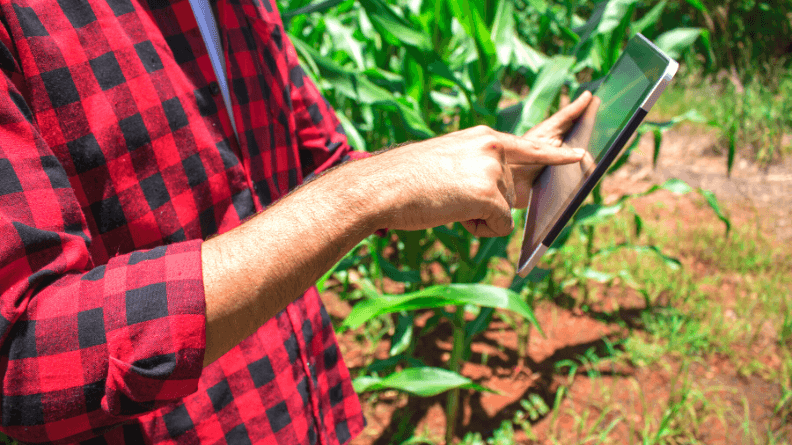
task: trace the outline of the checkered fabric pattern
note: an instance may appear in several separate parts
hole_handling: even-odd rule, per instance
[[[0,307],[0,430],[26,443],[60,443],[341,444],[361,431],[364,421],[329,320],[315,289],[307,293],[214,364],[202,370],[205,341],[205,312],[200,254],[201,239],[233,228],[302,182],[303,178],[354,156],[333,112],[301,69],[272,0],[218,0],[217,11],[231,90],[237,140],[188,0],[0,0]]]

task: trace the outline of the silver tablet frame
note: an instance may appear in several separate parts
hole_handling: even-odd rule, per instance
[[[647,50],[652,51],[667,63],[663,73],[635,112],[620,131],[619,135],[607,149],[603,151],[605,153],[597,164],[593,172],[577,190],[573,199],[556,220],[547,236],[533,248],[526,243],[530,237],[524,234],[521,249],[521,255],[517,267],[517,273],[521,276],[525,277],[533,270],[550,247],[562,230],[577,211],[585,199],[601,180],[614,161],[619,158],[627,142],[666,88],[677,71],[679,66],[677,62],[672,59],[650,41],[639,33],[632,39],[638,39],[639,43],[647,46]],[[530,219],[537,217],[529,212],[525,226],[526,230],[532,226]],[[531,202],[535,199],[532,192]],[[555,167],[549,165],[548,170]]]

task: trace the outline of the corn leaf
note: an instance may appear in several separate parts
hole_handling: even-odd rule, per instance
[[[515,32],[511,37],[512,43],[513,58],[512,65],[519,68],[526,68],[531,74],[536,75],[544,65],[549,58],[545,55],[523,42]]]
[[[389,356],[395,356],[405,351],[409,346],[412,340],[414,329],[414,315],[402,312],[399,315],[395,332],[391,340],[391,347],[389,351]]]
[[[532,308],[521,299],[518,294],[510,290],[482,284],[451,284],[449,285],[438,285],[414,292],[401,295],[382,295],[362,301],[356,304],[342,325],[342,329],[350,328],[355,329],[367,321],[382,314],[419,309],[444,307],[448,305],[461,305],[470,304],[485,307],[507,309],[525,318],[538,327]]]
[[[479,72],[474,81],[486,82],[499,67],[497,60],[497,53],[491,37],[491,33],[482,17],[478,8],[474,1],[466,0],[447,0],[447,3],[452,13],[464,30],[466,34],[474,40],[478,56],[478,62]]]
[[[658,3],[648,12],[641,18],[630,25],[630,38],[638,33],[644,33],[648,29],[655,26],[662,14],[667,4],[667,0],[663,0]]]
[[[601,223],[609,219],[622,210],[622,205],[619,203],[609,206],[593,203],[584,205],[579,209],[575,217],[575,223],[580,224],[593,225]]]
[[[655,44],[667,54],[670,58],[676,59],[680,58],[683,52],[691,47],[696,40],[701,36],[703,30],[700,28],[677,28],[664,33],[657,37]]]
[[[719,219],[723,222],[726,228],[726,236],[728,236],[731,228],[731,224],[729,219],[725,215],[722,211],[714,194],[710,190],[698,189],[699,193],[704,197],[710,207],[714,212]]]
[[[594,254],[595,257],[600,256],[607,256],[617,251],[624,250],[628,250],[644,254],[651,254],[656,256],[663,261],[666,266],[673,270],[678,270],[681,266],[681,262],[676,258],[664,254],[660,249],[655,246],[650,246],[636,245],[628,243],[624,243],[606,248],[599,251]]]
[[[634,6],[637,2],[637,0],[606,0],[601,20],[597,23],[596,32],[598,34],[607,34],[615,30],[625,19],[629,20],[629,14]],[[619,36],[614,36],[618,38]]]
[[[613,279],[613,275],[596,270],[589,267],[583,270],[580,275],[581,277],[595,281],[601,283],[605,283],[610,281]]]
[[[515,31],[514,12],[512,2],[508,0],[499,0],[494,21],[492,27],[491,40],[498,43],[495,49],[500,64],[507,67],[511,61],[514,48],[513,41],[510,37],[514,35]]]
[[[383,273],[393,281],[405,283],[420,283],[421,279],[420,272],[416,270],[410,270],[402,271],[385,258],[378,254],[377,256]]]
[[[363,43],[353,38],[354,30],[350,27],[345,26],[337,19],[333,17],[325,17],[324,20],[327,32],[332,38],[336,48],[349,55],[355,63],[358,69],[363,70],[366,68],[363,53]]]
[[[361,103],[369,105],[376,105],[396,113],[401,117],[408,131],[417,137],[426,138],[432,137],[434,133],[428,127],[421,116],[412,108],[406,105],[390,92],[378,86],[359,73],[350,71],[331,60],[321,55],[314,49],[294,36],[290,36],[294,45],[303,54],[307,54],[318,69],[318,74],[339,93]]]
[[[388,4],[380,0],[361,0],[361,4],[364,8],[371,22],[380,34],[392,44],[397,46],[406,45],[413,46],[422,50],[430,50],[432,46],[429,35],[413,28],[411,23],[395,13]]]
[[[479,391],[494,392],[475,383],[471,380],[454,372],[439,368],[429,367],[419,367],[415,368],[408,368],[404,370],[383,378],[370,376],[359,377],[353,380],[353,387],[357,393],[387,389],[394,389],[423,397],[430,397],[455,388],[474,389]]]
[[[521,135],[543,120],[549,109],[556,99],[564,82],[569,74],[570,69],[575,62],[574,58],[566,56],[555,56],[544,65],[532,87],[528,96],[524,102],[520,120],[515,130],[515,134]]]
[[[283,12],[281,15],[282,19],[286,22],[293,17],[300,15],[309,14],[315,12],[322,12],[327,10],[338,5],[345,0],[325,0],[317,3],[307,5],[293,10]]]
[[[686,2],[701,12],[705,14],[707,14],[707,9],[704,5],[700,0],[686,0]]]
[[[368,151],[367,144],[354,125],[343,113],[337,113],[337,116],[347,136],[347,139],[349,143],[355,150],[360,151]]]

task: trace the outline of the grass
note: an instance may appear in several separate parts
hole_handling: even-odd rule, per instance
[[[584,316],[606,318],[608,323],[622,323],[622,335],[598,350],[590,349],[572,360],[556,363],[550,399],[542,399],[533,392],[524,393],[513,416],[488,434],[470,433],[460,442],[467,445],[530,443],[587,444],[707,444],[721,440],[750,444],[792,444],[792,323],[792,248],[764,231],[767,215],[755,210],[724,204],[734,223],[730,236],[725,238],[723,226],[698,195],[677,196],[664,192],[630,202],[645,221],[640,237],[635,232],[632,214],[627,211],[595,229],[595,249],[628,241],[641,245],[654,245],[683,264],[678,270],[671,269],[655,256],[624,251],[594,260],[592,268],[621,277],[608,282],[587,281],[588,306],[576,305]],[[563,264],[580,264],[587,240],[574,236],[556,262],[558,283],[568,279]],[[650,305],[629,322],[608,314],[649,301]],[[442,443],[439,435],[417,428],[412,443]],[[578,304],[583,296],[577,283],[556,290]],[[489,276],[490,281],[507,282],[500,263]],[[627,275],[644,287],[647,295],[640,295],[628,282]]]
[[[792,154],[792,104],[789,100],[792,90],[792,75],[783,72],[776,78],[768,76],[757,77],[747,85],[737,87],[726,79],[716,80],[683,70],[658,101],[654,110],[658,115],[670,118],[685,113],[691,109],[698,111],[704,120],[696,125],[718,129],[720,142],[713,148],[717,154],[728,154],[730,144],[734,144],[735,150],[746,158],[766,167]]]
[[[669,195],[642,199],[636,204],[647,223],[641,236],[635,237],[630,218],[626,215],[597,229],[597,243],[601,248],[628,240],[638,244],[654,244],[670,255],[678,257],[685,267],[672,271],[655,258],[625,252],[594,261],[595,269],[608,273],[626,271],[645,286],[655,307],[641,313],[640,329],[630,330],[622,345],[621,359],[643,369],[671,368],[671,395],[659,417],[645,418],[643,426],[631,421],[627,412],[610,405],[608,394],[601,393],[593,397],[600,413],[610,412],[629,427],[630,437],[641,437],[641,443],[703,443],[699,434],[702,422],[716,421],[735,430],[730,432],[741,436],[744,443],[789,443],[788,437],[754,421],[751,416],[754,402],[743,396],[736,408],[733,400],[740,392],[728,387],[709,386],[690,372],[691,367],[707,367],[713,361],[726,360],[742,378],[756,377],[780,389],[776,410],[778,422],[792,423],[792,375],[792,357],[789,346],[791,328],[792,247],[777,242],[756,228],[762,215],[754,214],[746,224],[737,224],[727,239],[715,216],[709,217],[700,198],[675,198]],[[597,432],[606,426],[599,420],[583,419],[578,409],[574,417],[578,433],[574,441],[567,437],[550,440],[562,443],[599,443],[583,425],[597,425]],[[616,282],[591,294],[593,308],[610,296],[630,294],[631,286]],[[568,255],[579,256],[584,247],[582,240],[570,244]],[[602,379],[589,373],[585,377],[595,381]],[[632,388],[641,394],[642,388]]]
[[[616,275],[622,270],[645,287],[651,307],[643,311],[635,324],[625,326],[625,337],[605,355],[590,350],[569,363],[559,363],[556,372],[562,383],[552,407],[545,407],[527,394],[513,420],[495,430],[490,438],[470,434],[462,442],[466,444],[520,443],[536,439],[535,424],[547,418],[552,425],[546,430],[546,443],[584,444],[603,443],[707,443],[712,424],[722,425],[723,434],[739,436],[743,444],[790,443],[784,432],[776,429],[783,420],[792,421],[792,356],[789,345],[792,329],[792,300],[788,292],[792,287],[792,249],[757,230],[761,215],[741,216],[743,223],[735,224],[728,239],[718,219],[708,211],[700,197],[678,197],[668,194],[643,198],[634,203],[646,221],[641,236],[635,235],[631,214],[626,213],[596,230],[597,249],[629,240],[634,244],[654,245],[682,262],[683,267],[675,271],[653,256],[626,251],[593,261],[596,270]],[[774,400],[775,422],[771,427],[752,418],[758,399],[745,396],[752,386],[733,387],[734,381],[708,370],[716,365],[735,370],[740,379],[778,389]],[[622,279],[607,283],[588,282],[590,300],[586,310],[605,312],[606,299],[623,300],[636,291]],[[620,383],[603,371],[625,363],[638,372],[626,390],[641,407],[642,416],[634,417],[635,404],[626,403]],[[581,264],[586,239],[573,239],[557,262],[561,264]],[[658,401],[645,377],[653,373],[668,377],[666,398]],[[564,294],[582,298],[576,284],[563,289]],[[582,393],[575,388],[587,380],[590,390]],[[490,277],[497,280],[504,272],[498,268]],[[562,272],[555,278],[562,283],[566,278]],[[572,381],[567,379],[572,364]]]

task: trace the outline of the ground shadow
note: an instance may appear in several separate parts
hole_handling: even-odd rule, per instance
[[[467,405],[470,410],[469,422],[465,425],[463,415],[457,416],[456,437],[463,437],[468,433],[478,433],[487,438],[505,420],[511,420],[519,410],[524,410],[519,401],[535,393],[544,400],[548,407],[552,407],[559,391],[558,376],[569,372],[569,366],[560,365],[574,363],[582,366],[577,372],[585,372],[585,355],[607,359],[614,350],[619,350],[618,340],[622,339],[623,334],[615,333],[596,340],[573,344],[556,349],[550,356],[538,362],[527,356],[523,364],[533,375],[533,381],[514,402],[500,409],[495,416],[490,417],[482,403],[482,393],[473,391],[462,391],[461,406]],[[436,403],[445,406],[446,394],[436,396],[425,398],[409,396],[405,404],[393,412],[390,423],[375,441],[375,445],[400,444],[414,435],[418,424]],[[445,367],[452,331],[451,323],[443,320],[430,333],[419,335],[415,342],[415,356],[424,360],[427,366]],[[510,370],[515,368],[520,361],[517,350],[502,347],[496,340],[480,335],[473,342],[499,348],[500,354],[488,356],[487,368]],[[640,312],[645,309],[623,309],[611,313],[601,312],[584,314],[598,320],[640,320]],[[598,375],[624,377],[631,375],[629,371],[610,369],[597,369]],[[466,361],[473,363],[482,363],[482,353],[471,352]]]

